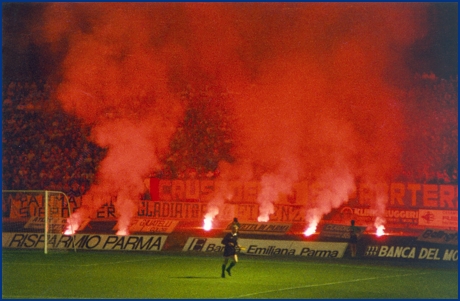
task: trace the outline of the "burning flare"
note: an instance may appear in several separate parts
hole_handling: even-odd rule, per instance
[[[128,233],[127,229],[121,229],[117,231],[116,235],[125,236],[129,235],[129,231]]]
[[[305,231],[304,230],[304,235],[307,236],[309,236],[315,233],[316,231],[317,226],[321,218],[321,214],[319,212],[318,208],[312,208],[314,209],[310,209],[307,213],[307,220],[310,220],[309,225]]]
[[[80,224],[81,224],[82,220],[80,212],[74,212],[67,220],[67,224],[65,229],[63,232],[64,235],[74,235],[79,228]]]
[[[266,214],[262,214],[264,215],[261,215],[257,218],[258,222],[268,222],[269,220],[269,216]]]
[[[210,231],[212,228],[212,223],[215,217],[219,212],[219,208],[217,206],[213,205],[211,205],[210,207],[209,205],[208,213],[205,214],[203,229],[206,231]]]
[[[207,217],[204,219],[204,223],[203,228],[205,231],[210,231],[212,228],[212,223],[213,219],[211,217]]]
[[[379,236],[385,235],[384,229],[386,228],[382,225],[378,227],[377,226],[376,236],[381,237]]]
[[[376,231],[376,236],[381,237],[379,236],[385,235],[384,229],[385,231],[385,226],[382,224],[385,222],[383,218],[377,217],[374,223],[375,226],[377,230]]]
[[[75,231],[71,230],[73,229],[66,228],[63,233],[65,235],[66,235],[70,236],[75,234]]]
[[[304,231],[304,235],[308,237],[309,236],[315,233],[316,232],[317,224],[318,223],[313,223],[315,224],[310,224],[310,226]]]

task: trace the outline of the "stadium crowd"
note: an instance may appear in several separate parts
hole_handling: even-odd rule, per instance
[[[4,190],[56,190],[77,196],[83,194],[94,180],[94,176],[100,161],[104,156],[104,150],[89,141],[89,128],[85,126],[76,118],[64,113],[59,107],[59,103],[51,99],[52,86],[45,83],[26,83],[11,81],[4,91],[2,124],[3,130],[2,135],[3,163],[2,186]]]
[[[402,180],[423,183],[440,184],[457,183],[458,151],[458,78],[443,79],[431,74],[416,75],[415,85],[407,91],[406,97],[411,100],[413,115],[407,117],[407,121],[415,130],[409,133],[410,151],[406,153],[404,172],[401,176]],[[425,162],[422,165],[415,162]]]
[[[2,138],[3,158],[2,190],[57,190],[76,196],[84,194],[95,179],[99,164],[106,154],[106,150],[89,141],[90,128],[80,120],[64,112],[56,99],[52,98],[53,87],[45,81],[37,82],[10,81],[3,89],[2,120],[3,133]],[[195,98],[194,105],[189,108],[171,143],[171,152],[164,160],[164,169],[151,175],[164,178],[182,178],[186,177],[211,178],[218,174],[217,163],[222,159],[231,160],[231,132],[224,108],[217,107],[219,102],[207,102],[208,93],[197,93],[190,90],[183,93],[183,97]],[[430,106],[430,114],[425,125],[421,125],[426,134],[418,140],[423,149],[424,161],[433,162],[422,170],[407,168],[400,180],[424,183],[457,183],[458,150],[457,92],[458,86],[457,79],[446,80],[428,76],[421,76],[418,81],[420,86],[408,91],[408,97],[415,97],[419,106]],[[430,127],[430,121],[442,125],[438,127]],[[206,135],[194,135],[205,131]]]

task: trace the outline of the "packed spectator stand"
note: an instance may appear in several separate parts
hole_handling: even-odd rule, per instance
[[[85,193],[93,181],[98,164],[104,156],[104,150],[89,141],[89,127],[74,117],[64,113],[56,100],[51,99],[51,86],[45,83],[33,83],[11,81],[4,91],[2,111],[3,129],[2,137],[3,141],[3,164],[2,185],[3,189],[16,190],[28,189],[35,190],[55,190],[62,191],[70,195],[78,196]]]
[[[37,190],[55,190],[62,191],[69,195],[79,196],[84,194],[95,179],[99,164],[106,154],[106,150],[98,146],[89,139],[90,127],[75,117],[64,112],[57,100],[52,98],[53,86],[45,81],[31,82],[12,81],[5,84],[3,89],[2,120],[3,157],[2,186],[4,190],[32,189]],[[423,147],[421,155],[433,163],[433,167],[422,170],[415,170],[408,167],[399,180],[423,183],[457,184],[458,150],[458,100],[457,96],[458,86],[457,78],[448,80],[423,75],[418,78],[418,86],[407,92],[407,97],[416,97],[419,105],[429,107],[431,116],[427,117],[427,125],[423,125],[426,135],[417,138],[419,145]],[[216,145],[216,141],[206,138],[203,148],[189,148],[199,152],[212,149],[211,159],[192,162],[183,157],[190,143],[197,145],[196,141],[181,141],[181,139],[194,139],[192,135],[185,135],[173,136],[170,158],[165,158],[165,170],[156,171],[155,176],[166,178],[176,178],[187,177],[187,171],[197,177],[215,177],[217,172],[216,168],[219,159],[228,159],[231,139],[217,139],[221,141],[227,141],[225,145]],[[178,132],[192,130],[199,126],[206,127],[206,131],[214,131],[215,135],[227,135],[229,130],[222,127],[222,115],[215,120],[204,125],[200,116],[190,110]],[[440,127],[429,127],[430,122],[437,122]],[[200,153],[189,157],[200,158],[204,155]],[[191,97],[189,91],[184,93],[185,97]]]

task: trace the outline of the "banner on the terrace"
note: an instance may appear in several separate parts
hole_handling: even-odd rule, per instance
[[[227,202],[232,203],[257,203],[257,198],[261,187],[260,182],[254,181],[243,182],[241,181],[228,181],[193,179],[183,180],[165,180],[154,178],[150,178],[150,194],[153,201],[197,201],[207,203],[212,200],[214,191],[218,191],[220,187],[224,187],[233,191],[232,198]],[[458,185],[447,185],[408,183],[395,182],[390,184],[382,183],[374,186],[378,186],[380,190],[386,191],[388,198],[388,207],[404,209],[433,209],[454,210],[458,209]],[[289,194],[280,193],[275,203],[279,204],[294,205],[304,205],[312,202],[313,198],[321,188],[316,183],[300,182],[293,185],[293,192]],[[360,206],[364,206],[371,203],[375,198],[375,190],[366,184],[359,184],[355,195],[350,196],[350,200],[354,200]]]
[[[262,234],[279,235],[283,235],[287,233],[291,228],[293,224],[281,223],[259,222],[240,222],[239,232],[249,233]],[[230,231],[232,224],[231,222],[223,231]]]
[[[447,229],[457,227],[458,223],[458,210],[430,210],[420,209],[419,212],[419,225],[430,227],[439,227]]]
[[[43,230],[45,227],[45,218],[43,217],[35,216],[30,218],[24,226],[24,228],[28,229]],[[49,218],[47,223],[53,227],[48,230],[51,232],[55,232],[53,231],[58,230],[58,232],[62,232],[62,230],[66,223],[67,218]]]
[[[153,219],[149,218],[134,218],[129,226],[129,232],[132,233],[140,232],[165,233],[172,233],[179,222],[178,220]],[[118,222],[113,228],[113,230],[118,230]]]
[[[350,225],[330,224],[324,224],[320,231],[320,238],[330,238],[349,239],[350,237]],[[358,240],[362,235],[367,227],[356,226],[359,230],[357,233]]]
[[[443,185],[400,183],[392,183],[386,186],[389,198],[383,213],[386,228],[411,229],[421,230],[427,228],[439,228],[447,230],[457,230],[458,224],[458,202],[457,185]],[[207,212],[209,197],[218,184],[222,186],[222,182],[209,180],[162,180],[154,179],[156,183],[158,200],[139,200],[137,213],[134,218],[145,220],[162,220],[191,221],[202,222]],[[246,183],[234,181],[229,184],[235,191],[235,196],[221,205],[218,214],[214,217],[216,221],[229,223],[235,216],[241,221],[249,223],[257,222],[259,214],[259,205],[256,201],[259,185],[256,181]],[[348,225],[351,219],[355,220],[357,226],[372,225],[377,215],[377,211],[369,206],[373,196],[369,188],[364,185],[359,185],[356,194],[351,196],[349,200],[322,217],[321,224],[339,224]],[[273,204],[274,213],[269,216],[269,222],[282,224],[305,223],[308,209],[313,205],[309,203],[309,196],[315,188],[304,183],[295,184],[292,195],[280,195],[279,199]],[[17,193],[11,193],[3,192],[3,217],[17,219],[29,219],[33,217],[44,217],[43,195],[31,192]],[[90,216],[90,220],[117,220],[116,197],[107,196],[107,201]],[[69,217],[69,209],[63,197],[59,196],[52,201],[55,205],[53,210],[59,210],[54,215],[64,218]],[[74,212],[83,205],[93,201],[87,196],[69,196],[70,211]],[[142,227],[139,221],[133,220],[133,227]],[[157,225],[160,229],[165,227]],[[169,230],[163,229],[167,234]]]
[[[49,218],[48,221],[48,228],[49,232],[54,233],[61,233],[65,228],[67,224],[67,218]],[[25,229],[30,229],[39,230],[43,231],[45,227],[45,219],[44,217],[36,216],[31,216],[27,222],[24,226]],[[87,219],[83,219],[82,223],[80,225],[79,229],[76,231],[83,230],[91,220]]]

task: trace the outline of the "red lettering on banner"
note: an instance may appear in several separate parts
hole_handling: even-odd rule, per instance
[[[172,183],[172,187],[171,192],[172,200],[184,200],[185,196],[185,185],[184,181],[180,180],[173,180]]]
[[[214,189],[214,181],[210,180],[202,180],[200,186],[200,200],[204,202],[208,202],[212,200],[213,193]]]
[[[447,207],[451,209],[459,208],[458,207],[458,195],[456,195],[455,187],[452,185],[440,185],[440,207]],[[457,200],[454,205],[455,198]]]
[[[171,198],[172,190],[172,181],[168,180],[160,180],[159,183],[159,189],[158,193],[160,200],[165,201],[171,201],[172,197]]]
[[[175,207],[174,215],[173,217],[177,218],[181,218],[183,217],[182,212],[182,205],[181,203],[177,203]]]
[[[238,204],[237,207],[236,215],[241,219],[239,220],[256,220],[258,212],[257,211],[257,205],[253,204]]]
[[[426,207],[437,207],[438,203],[438,185],[434,185],[427,184],[423,185],[423,206]]]
[[[417,205],[417,191],[421,191],[421,185],[419,184],[408,184],[407,187],[410,192],[411,190],[411,206],[416,207]]]
[[[405,185],[402,183],[392,183],[390,186],[390,204],[393,205],[396,203],[399,205],[404,205],[404,203],[403,199],[405,195]]]
[[[156,201],[158,201],[160,198],[160,179],[156,178],[150,178],[150,187],[149,191],[150,191],[151,200]]]
[[[377,196],[376,195],[377,192],[382,193],[384,193],[388,195],[389,189],[388,185],[385,183],[378,183],[373,185],[369,184],[360,184],[359,187],[359,202],[362,206],[363,205],[375,204]]]
[[[185,183],[185,189],[186,187],[185,194],[185,199],[188,200],[199,200],[200,196],[200,185],[199,180],[186,180]]]
[[[376,189],[385,193],[388,195],[388,205],[396,207],[431,208],[441,208],[454,209],[458,208],[458,190],[456,185],[442,185],[428,184],[424,185],[415,183],[402,183],[396,182],[389,185],[385,183],[369,184],[359,184],[356,192],[349,196],[350,201],[358,196],[357,200],[360,206],[367,206],[375,203],[376,193]],[[194,200],[207,203],[216,195],[220,197],[224,198],[223,202],[234,203],[257,203],[257,199],[260,188],[260,183],[255,181],[244,182],[236,181],[223,181],[201,180],[160,180],[158,186],[158,192],[152,191],[151,195],[158,195],[160,201],[175,201]],[[321,189],[318,183],[308,183],[304,181],[293,185],[293,191],[288,195],[281,193],[275,203],[279,204],[306,205],[317,196]]]

